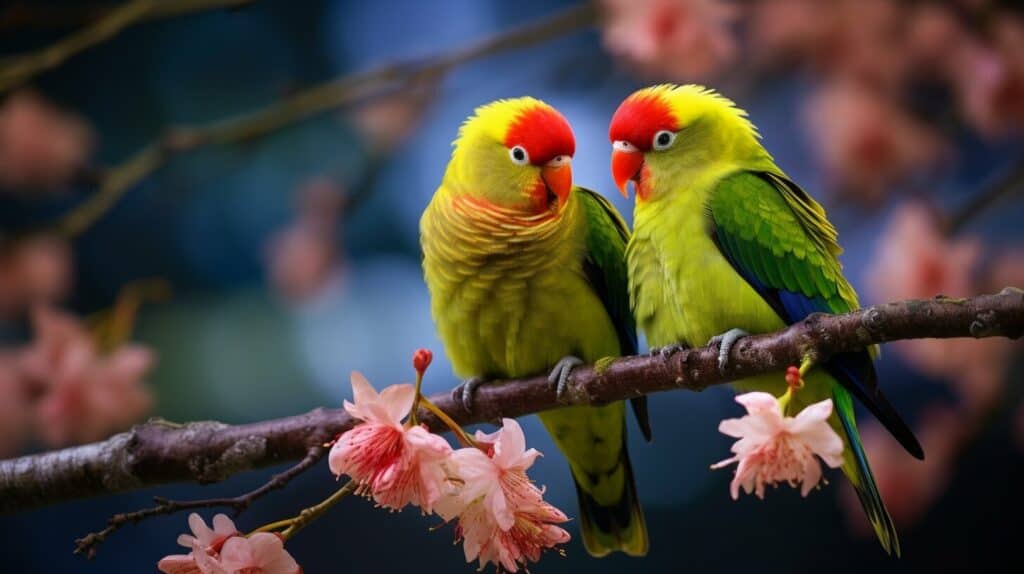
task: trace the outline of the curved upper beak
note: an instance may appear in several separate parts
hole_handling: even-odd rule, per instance
[[[573,183],[571,164],[571,156],[563,155],[555,158],[544,165],[541,169],[541,176],[547,187],[558,197],[560,205],[564,205],[571,191]]]
[[[625,142],[616,142],[612,152],[611,164],[612,174],[617,187],[625,198],[629,199],[628,186],[628,182],[637,178],[644,164],[644,156],[642,152],[634,147]]]

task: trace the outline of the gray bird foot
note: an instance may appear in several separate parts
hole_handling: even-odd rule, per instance
[[[455,401],[460,402],[464,409],[468,413],[472,413],[473,399],[473,395],[476,389],[481,385],[487,381],[481,377],[471,377],[464,380],[463,382],[453,389],[452,396]]]
[[[569,378],[573,369],[578,366],[585,364],[583,360],[571,355],[564,357],[558,361],[548,376],[548,381],[550,385],[555,386],[557,399],[561,400],[568,387]]]
[[[652,348],[649,353],[650,356],[660,355],[664,360],[679,352],[686,349],[686,345],[678,343],[672,343],[661,347]]]
[[[709,340],[708,346],[719,344],[718,365],[720,371],[724,372],[728,364],[729,354],[732,348],[737,341],[742,338],[749,335],[749,333],[739,328],[734,328],[713,337]]]

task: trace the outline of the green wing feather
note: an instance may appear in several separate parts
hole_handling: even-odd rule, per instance
[[[843,313],[859,307],[856,293],[843,275],[838,256],[842,251],[837,242],[837,231],[826,218],[823,208],[794,183],[777,173],[738,172],[723,179],[710,196],[707,206],[712,233],[720,249],[738,272],[776,311],[788,325],[816,312]],[[899,556],[900,550],[896,530],[880,496],[862,447],[856,427],[851,393],[858,397],[913,455],[924,457],[917,439],[880,392],[871,359],[877,355],[877,347],[867,351],[836,356],[822,367],[834,382],[830,390],[820,389],[834,400],[837,429],[846,435],[847,450],[843,469],[851,481],[884,548]]]
[[[837,242],[836,230],[826,218],[823,208],[795,184],[778,174],[741,171],[726,177],[717,185],[707,204],[714,237],[723,253],[738,271],[776,311],[787,324],[792,324],[815,312],[842,313],[859,308],[856,293],[844,276],[837,257],[842,251]],[[825,367],[843,386],[864,404],[912,455],[923,459],[923,451],[914,434],[879,390],[871,358],[877,357],[877,347],[873,346],[865,353],[847,353],[834,357]]]
[[[579,187],[575,190],[584,208],[588,229],[585,268],[589,280],[598,294],[616,327],[623,356],[637,353],[637,340],[635,320],[630,307],[625,252],[629,237],[628,227],[622,217],[608,200],[595,192]],[[648,414],[646,396],[632,399],[631,403],[642,433],[647,441],[652,440]]]

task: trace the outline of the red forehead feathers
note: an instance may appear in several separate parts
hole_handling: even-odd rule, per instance
[[[560,113],[548,106],[539,105],[530,108],[520,114],[510,126],[506,135],[504,143],[508,149],[521,144],[526,150],[533,165],[542,165],[561,155],[573,156],[575,152],[575,139],[568,122]]]
[[[610,124],[609,135],[610,141],[627,141],[643,151],[649,151],[655,133],[662,130],[676,131],[680,129],[678,122],[667,103],[657,95],[643,93],[632,95],[623,102],[615,113]]]

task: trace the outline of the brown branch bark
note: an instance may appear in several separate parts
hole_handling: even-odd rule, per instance
[[[1017,338],[1024,335],[1024,291],[1009,287],[998,294],[962,299],[911,300],[869,307],[843,315],[814,315],[780,332],[744,338],[734,347],[729,368],[723,373],[717,368],[717,349],[708,347],[683,351],[669,356],[636,356],[620,358],[600,370],[587,366],[576,369],[561,404],[545,376],[497,382],[481,387],[475,395],[474,412],[468,413],[447,393],[430,398],[461,425],[526,415],[567,405],[595,405],[673,389],[699,390],[746,376],[777,371],[799,363],[808,353],[820,362],[837,353],[860,349],[871,344],[910,338],[1001,337]],[[240,472],[303,458],[317,445],[322,445],[353,426],[355,421],[340,409],[318,409],[301,415],[235,426],[209,421],[181,425],[160,421],[144,424],[102,442],[0,462],[0,513],[11,513],[63,501],[179,481],[216,482]],[[434,429],[442,430],[435,417],[424,411],[421,419]]]

